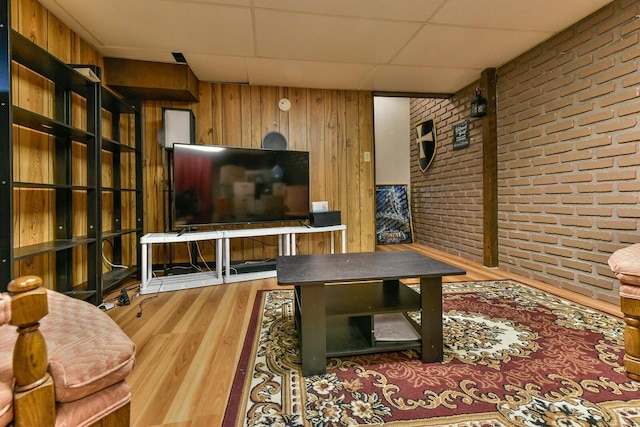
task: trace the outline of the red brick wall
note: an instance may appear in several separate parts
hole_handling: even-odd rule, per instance
[[[499,267],[601,300],[618,303],[618,285],[607,264],[608,257],[617,249],[640,241],[640,176],[640,127],[637,120],[640,109],[640,18],[640,0],[618,0],[499,69],[497,82],[498,126]],[[465,257],[480,261],[482,232],[475,223],[481,224],[481,174],[477,163],[481,161],[480,141],[473,141],[467,150],[471,157],[461,164],[447,148],[443,150],[446,157],[431,167],[443,165],[445,170],[426,174],[424,179],[440,178],[425,188],[430,197],[420,197],[422,185],[417,174],[411,172],[414,201],[414,214],[417,240],[464,256],[464,246],[468,244],[470,253]],[[449,102],[453,117],[443,119],[441,146],[450,146],[450,124],[467,117],[470,93],[468,87]],[[416,99],[413,116],[425,117],[431,105],[443,103]],[[466,212],[458,212],[465,204],[448,200],[466,198],[468,193],[473,194]],[[471,226],[456,228],[459,218],[468,219],[471,212],[475,213]],[[457,180],[450,175],[461,168],[469,171]],[[452,217],[448,219],[431,220],[432,215]]]
[[[459,93],[452,100],[434,99],[412,99],[410,104],[411,118],[411,195],[412,219],[415,241],[464,257],[482,262],[483,233],[482,227],[482,130],[480,126],[481,120],[469,118],[469,106],[475,91],[475,86],[471,86]],[[418,162],[418,147],[416,143],[416,123],[428,118],[434,118],[437,136],[437,149],[435,159],[425,173],[420,170]],[[470,119],[470,143],[468,147],[453,151],[453,125]]]

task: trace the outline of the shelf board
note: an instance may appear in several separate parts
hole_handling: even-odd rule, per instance
[[[421,340],[403,341],[376,341],[372,343],[368,337],[365,337],[356,324],[348,317],[336,317],[327,318],[326,356],[330,357],[345,356],[401,350],[411,348],[421,348]]]
[[[350,284],[346,286],[338,285],[325,285],[325,292],[327,311],[327,316],[339,316],[343,315],[356,316],[367,314],[380,313],[403,312],[420,309],[420,295],[405,285],[397,282],[389,284],[385,287],[381,281],[355,284]]]
[[[132,147],[125,145],[115,140],[109,139],[111,138],[102,137],[102,149],[107,151],[114,152],[131,153],[135,153],[136,149]]]
[[[61,251],[96,242],[96,238],[82,237],[71,239],[63,239],[15,248],[14,251],[14,259],[16,260],[28,258],[50,253]]]
[[[122,188],[108,187],[104,186],[100,188],[106,192],[125,192],[134,193],[138,191],[140,191],[132,188]]]
[[[102,108],[114,114],[132,114],[136,112],[136,107],[110,90],[102,86],[102,90],[101,94],[102,100]]]
[[[69,138],[75,141],[87,144],[95,140],[95,134],[70,126],[66,124],[13,105],[13,116],[14,124],[53,136],[60,136]]]
[[[107,272],[102,275],[103,288],[103,292],[108,292],[117,286],[130,276],[137,272],[136,266],[123,269],[115,269],[111,271]]]
[[[73,290],[71,291],[63,291],[62,293],[68,296],[78,299],[84,300],[88,300],[92,298],[96,295],[96,291],[94,290]]]
[[[86,97],[89,89],[95,84],[68,65],[49,53],[44,49],[37,45],[15,30],[11,30],[11,49],[12,59],[30,69],[40,75],[54,82],[58,85],[62,85],[66,88]]]
[[[81,191],[94,190],[98,188],[94,186],[75,185],[63,184],[42,183],[24,182],[14,182],[13,185],[16,188],[45,189],[43,190],[58,190],[62,189],[73,190],[79,190]]]
[[[140,230],[138,229],[124,229],[120,230],[115,230],[103,231],[102,234],[102,238],[103,240],[115,237],[122,236],[128,234],[135,233]]]

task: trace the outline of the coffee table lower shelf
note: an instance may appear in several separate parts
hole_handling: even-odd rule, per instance
[[[421,346],[421,340],[399,341],[377,341],[373,336],[373,329],[365,330],[367,323],[371,325],[371,320],[372,316],[351,317],[341,316],[331,316],[327,318],[326,357],[334,357],[386,352],[402,350],[414,348],[419,350]]]
[[[381,341],[375,339],[374,315],[378,314],[393,313],[404,313],[421,310],[421,296],[398,280],[388,280],[384,281],[371,281],[360,283],[350,283],[346,286],[339,284],[295,287],[295,311],[296,327],[300,341],[303,342],[303,334],[305,329],[313,335],[313,342],[325,335],[326,340],[324,351],[325,357],[333,357],[385,352],[416,348],[421,349],[422,339],[403,341]],[[310,315],[305,312],[305,297],[316,303],[310,306],[317,309],[316,305],[324,308],[323,316],[316,313]],[[310,357],[310,352],[317,352],[317,347],[307,345],[303,350],[303,359]],[[421,336],[421,326],[405,315],[419,336]],[[324,328],[324,333],[317,333]],[[301,326],[306,323],[306,328]]]

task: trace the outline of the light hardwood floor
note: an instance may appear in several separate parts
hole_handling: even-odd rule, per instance
[[[137,290],[134,283],[130,284],[131,306],[117,306],[108,313],[137,345],[136,365],[128,380],[132,390],[131,426],[197,426],[216,427],[221,426],[229,394],[256,294],[259,290],[279,288],[275,278],[261,280],[219,285],[196,289],[140,296],[134,296]],[[412,250],[465,269],[467,275],[444,278],[446,282],[511,279],[536,287],[577,302],[622,317],[619,307],[600,302],[529,279],[446,254],[417,244],[407,245],[381,246],[377,250]],[[137,317],[142,302],[142,315]]]

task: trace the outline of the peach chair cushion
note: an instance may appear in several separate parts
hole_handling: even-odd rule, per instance
[[[621,297],[623,297],[631,299],[640,300],[640,286],[634,285],[630,285],[626,284],[622,281],[620,285],[620,289],[619,293]]]
[[[49,314],[42,319],[41,330],[47,344],[49,359],[49,371],[54,380],[57,402],[67,402],[79,399],[124,380],[133,369],[135,358],[135,345],[113,320],[98,308],[86,302],[53,291],[48,293]]]
[[[56,427],[83,427],[92,425],[103,417],[111,413],[125,405],[131,401],[131,395],[129,387],[125,381],[121,381],[101,391],[72,402],[56,404]]]
[[[0,426],[6,426],[13,420],[13,379],[11,367],[11,358],[7,359],[6,355],[0,352],[0,377]],[[4,327],[0,329],[0,333],[4,333],[5,329]],[[10,365],[7,369],[6,365]]]
[[[608,260],[608,263],[611,269],[620,281],[629,285],[633,285],[640,286],[640,243],[637,243],[625,248],[619,249],[612,254]]]
[[[11,318],[11,303],[10,296],[5,293],[0,293],[0,325],[8,324]]]

